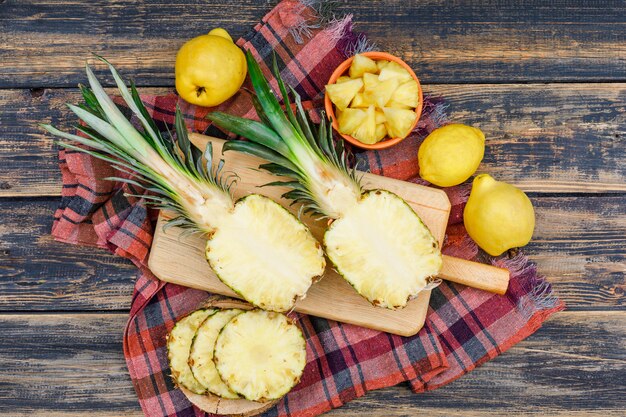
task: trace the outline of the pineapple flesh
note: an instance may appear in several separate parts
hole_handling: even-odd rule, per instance
[[[202,385],[211,393],[227,399],[236,399],[240,397],[231,390],[228,387],[221,379],[213,362],[215,342],[222,328],[236,316],[244,312],[243,310],[235,309],[226,309],[217,312],[207,318],[200,326],[197,331],[193,340],[189,357],[189,364],[196,380]]]
[[[375,111],[374,106],[370,105],[368,109],[365,113],[365,117],[361,124],[350,134],[355,138],[363,143],[370,144],[376,143],[376,115]]]
[[[362,199],[353,208],[331,224],[324,237],[326,253],[341,275],[363,296],[375,305],[391,309],[402,308],[428,284],[430,278],[438,274],[442,265],[442,257],[437,242],[428,229],[408,204],[393,193],[382,190],[373,190],[363,194]]]
[[[407,109],[402,109],[386,107],[383,110],[386,120],[386,125],[388,133],[391,137],[405,137],[409,132],[417,116],[417,115],[414,111]]]
[[[363,86],[363,81],[360,79],[352,79],[354,80],[347,81],[337,84],[326,85],[326,92],[329,96],[331,100],[340,110],[344,110],[350,103],[356,94],[360,91]]]
[[[167,337],[167,343],[168,357],[170,365],[171,375],[175,383],[184,387],[196,394],[204,394],[207,388],[195,378],[188,362],[192,342],[198,328],[205,320],[208,317],[215,313],[215,309],[202,309],[193,312],[182,319],[178,321]]]
[[[298,382],[306,364],[306,344],[301,330],[284,315],[260,310],[252,310],[240,314],[227,323],[217,337],[214,353],[214,359],[219,376],[230,389],[248,400],[265,402],[280,398],[290,391]]]
[[[361,54],[354,55],[354,57],[349,70],[349,75],[351,78],[355,78],[362,77],[366,73],[375,73],[379,70],[375,61]]]
[[[312,283],[312,278],[321,276],[326,268],[321,246],[310,233],[308,229],[283,207],[271,200],[259,195],[253,194],[240,200],[235,206],[233,214],[226,218],[208,241],[206,247],[206,256],[212,268],[223,282],[247,301],[263,309],[275,311],[287,311],[292,308],[297,298],[303,297]]]

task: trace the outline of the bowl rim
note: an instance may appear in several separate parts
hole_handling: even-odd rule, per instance
[[[343,139],[360,148],[380,150],[388,148],[397,144],[410,135],[403,138],[389,138],[373,144],[365,144],[351,136],[339,132],[338,125],[334,110],[334,106],[327,94],[325,94],[324,103],[326,114],[332,121],[332,126]],[[407,70],[416,82],[418,87],[418,106],[415,110],[416,114],[416,118],[410,129],[409,133],[414,130],[421,117],[423,106],[423,93],[420,81],[409,65],[400,58],[387,52],[374,51],[359,53],[362,55],[377,60],[385,60],[392,61],[397,63]],[[327,84],[334,84],[340,76],[344,75],[349,68],[354,58],[354,55],[341,63],[334,71],[331,75]]]

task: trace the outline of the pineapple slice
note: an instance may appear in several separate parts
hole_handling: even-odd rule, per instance
[[[334,84],[326,85],[326,92],[329,96],[331,101],[341,110],[344,110],[349,104],[356,94],[360,91],[363,86],[363,79],[354,79],[338,84]]]
[[[363,121],[351,134],[354,138],[365,144],[373,144],[377,142],[376,137],[376,117],[375,110],[374,106],[370,105],[366,113],[365,119]]]
[[[338,84],[348,81],[352,80],[353,79],[348,76],[340,76],[336,81],[337,85]]]
[[[359,125],[363,122],[366,116],[365,110],[359,109],[346,108],[341,114],[338,119],[338,129],[340,133],[350,135],[353,131],[357,129]]]
[[[395,91],[391,98],[390,102],[398,105],[402,105],[406,106],[410,108],[416,108],[418,105],[419,96],[419,92],[417,82],[413,79],[412,79],[401,84]]]
[[[375,103],[370,102],[365,96],[364,93],[357,93],[351,103],[350,107],[353,108],[366,108]]]
[[[376,125],[375,136],[375,142],[378,142],[384,139],[387,135],[387,130],[384,124],[385,123],[381,123]]]
[[[414,107],[405,105],[397,102],[393,100],[393,98],[386,104],[385,108],[386,107],[398,109],[412,110],[416,108]]]
[[[192,372],[197,381],[202,385],[210,392],[223,398],[232,399],[236,399],[240,397],[235,393],[221,380],[213,362],[215,342],[221,329],[236,316],[244,312],[243,310],[235,309],[225,309],[217,312],[207,318],[199,327],[193,339],[189,357],[189,363]]]
[[[376,63],[379,72],[391,61],[383,60],[377,60]]]
[[[375,110],[375,115],[376,125],[381,124],[386,122],[386,119],[382,110],[378,109]]]
[[[257,194],[251,194],[238,201],[231,216],[225,218],[206,245],[206,256],[211,266],[222,282],[223,282],[249,302],[259,307],[274,311],[287,311],[292,308],[297,298],[303,297],[312,283],[311,277],[321,276],[326,268],[322,248],[309,232],[307,228],[278,203]]]
[[[364,94],[365,99],[374,104],[380,108],[383,108],[388,102],[399,85],[398,79],[387,79],[389,80],[382,81],[377,85],[373,88],[369,89],[365,89]]]
[[[224,326],[217,338],[214,351],[214,359],[219,376],[232,391],[251,401],[267,401],[281,398],[298,382],[306,364],[306,344],[301,330],[284,315],[260,310],[251,310],[237,316]]]
[[[438,275],[442,265],[442,256],[436,240],[411,207],[403,200],[393,193],[383,190],[373,190],[363,194],[359,202],[341,217],[333,222],[325,234],[324,243],[327,254],[336,267],[338,272],[364,297],[377,306],[393,309],[404,307],[409,299],[415,296],[427,286],[430,277]]]
[[[410,133],[411,127],[417,116],[415,112],[411,110],[385,107],[383,109],[386,120],[386,126],[389,136],[393,138],[404,138]]]
[[[355,55],[350,67],[349,72],[349,76],[354,79],[362,76],[366,73],[376,73],[378,70],[378,68],[375,61],[361,54]]]
[[[202,309],[193,312],[178,321],[167,337],[167,344],[168,358],[171,371],[171,375],[175,383],[180,385],[197,394],[202,394],[206,392],[206,387],[199,382],[194,376],[188,363],[192,342],[197,329],[204,321],[208,317],[217,311],[213,309]]]
[[[390,62],[380,71],[379,78],[382,81],[390,79],[397,79],[400,83],[405,82],[410,80],[413,78],[409,72],[403,67],[399,64],[395,62]]]
[[[363,76],[364,88],[367,89],[372,89],[376,87],[380,82],[378,75],[369,73],[365,73]]]

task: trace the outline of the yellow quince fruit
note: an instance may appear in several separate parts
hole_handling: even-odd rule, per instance
[[[464,225],[471,238],[484,250],[492,256],[497,256],[509,249],[524,246],[530,241],[534,230],[535,218],[533,206],[530,200],[524,192],[508,183],[497,181],[488,174],[481,174],[474,179],[470,196],[464,210]]]
[[[188,41],[178,50],[175,66],[176,89],[181,97],[190,103],[206,107],[219,105],[234,95],[244,82],[247,72],[247,65],[243,51],[235,45],[229,34],[222,27],[211,30],[208,34],[199,36]]]

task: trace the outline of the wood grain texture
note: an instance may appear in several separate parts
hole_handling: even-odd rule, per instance
[[[383,49],[401,56],[416,68],[418,76],[426,83],[477,83],[511,81],[590,81],[623,80],[626,72],[625,8],[623,1],[610,0],[595,4],[583,0],[547,2],[525,0],[509,3],[394,0],[383,2],[346,2],[339,5],[338,14],[354,13],[358,30],[364,31]],[[273,2],[247,0],[227,1],[162,1],[134,0],[130,3],[122,0],[81,2],[70,0],[7,0],[0,3],[0,45],[0,62],[4,63],[0,77],[0,87],[70,86],[79,78],[85,61],[92,60],[91,52],[103,54],[117,64],[118,68],[135,76],[140,85],[164,86],[172,84],[175,54],[184,41],[218,26],[225,27],[236,38],[247,32],[270,9]]]
[[[31,310],[117,310],[129,308],[133,285],[137,270],[131,263],[102,249],[75,246],[54,241],[50,234],[53,214],[59,203],[59,199],[9,200],[0,200],[0,210],[2,217],[0,224],[0,311]]]
[[[404,385],[371,392],[339,409],[332,411],[330,416],[401,416],[425,414],[439,416],[469,416],[536,415],[567,416],[586,415],[610,417],[623,416],[626,400],[623,395],[626,385],[623,375],[626,371],[626,312],[564,312],[553,316],[536,334],[466,376],[435,392],[415,395]],[[0,414],[14,417],[31,416],[142,416],[127,372],[122,352],[122,331],[127,319],[126,314],[14,314],[0,316],[0,326],[3,330],[0,347]]]
[[[487,149],[479,172],[489,172],[497,178],[517,185],[527,191],[559,193],[578,192],[626,192],[626,84],[561,84],[535,85],[466,85],[458,86],[436,85],[425,86],[425,93],[444,96],[448,104],[448,112],[452,121],[473,124],[481,128],[487,136]],[[65,106],[65,102],[79,103],[79,94],[74,90],[0,90],[0,124],[3,128],[0,132],[0,196],[24,196],[59,195],[61,187],[53,138],[38,128],[37,122],[50,122],[69,129],[76,119]],[[143,88],[142,94],[164,94],[173,90]]]
[[[0,210],[3,214],[0,229],[0,311],[57,310],[116,310],[128,308],[136,271],[131,264],[102,250],[94,250],[56,242],[49,235],[52,214],[60,200],[56,198],[10,200],[0,199]],[[600,196],[584,196],[544,197],[531,196],[537,215],[536,230],[532,241],[525,251],[554,285],[556,293],[566,302],[569,309],[624,309],[626,305],[626,241],[626,218],[625,213],[626,195]]]

